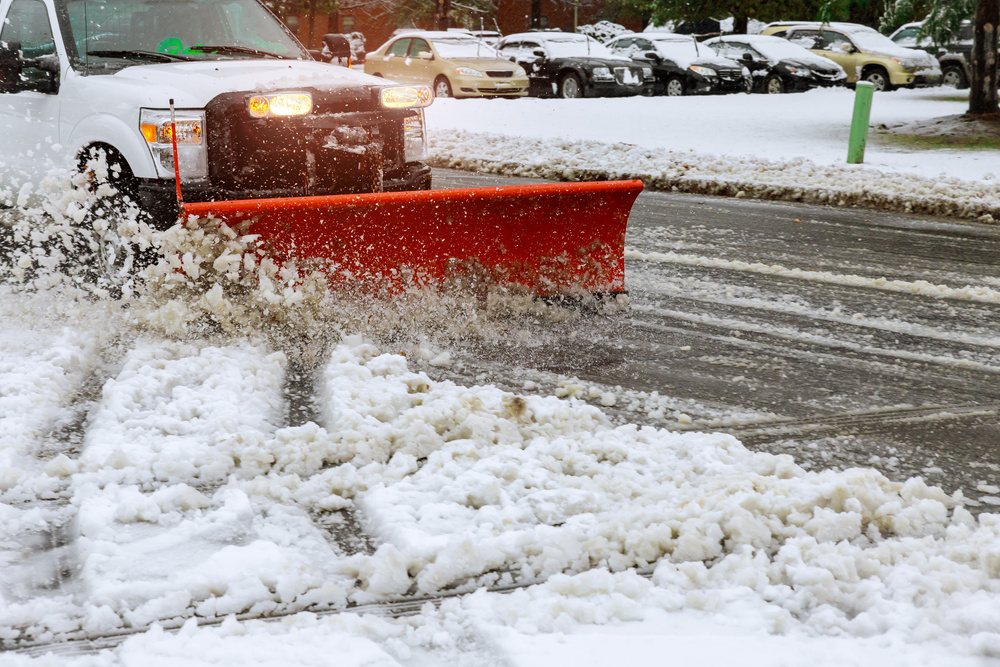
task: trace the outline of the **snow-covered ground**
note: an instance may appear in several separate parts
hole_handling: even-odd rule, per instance
[[[403,314],[276,289],[252,295],[225,282],[251,263],[236,238],[223,250],[206,248],[204,238],[174,238],[171,247],[192,280],[170,270],[128,305],[87,297],[75,285],[41,280],[31,290],[0,284],[0,641],[42,644],[30,651],[0,653],[1,665],[337,665],[605,666],[611,663],[787,666],[1000,665],[1000,514],[971,515],[959,501],[916,479],[894,483],[872,469],[808,472],[789,457],[751,452],[731,436],[614,425],[594,406],[568,395],[519,395],[491,387],[435,381],[411,368],[410,358],[441,366],[451,362],[444,335],[423,341],[419,326],[448,330],[449,319],[460,336],[493,336],[496,323],[446,300],[415,301]],[[518,163],[557,165],[570,154],[608,171],[637,168],[640,153],[680,160],[721,180],[730,171],[756,183],[791,172],[803,188],[826,187],[831,174],[852,175],[850,188],[889,177],[925,184],[944,168],[963,169],[961,183],[997,192],[986,153],[949,162],[949,152],[889,153],[870,149],[865,167],[843,167],[848,122],[832,109],[848,93],[823,91],[800,96],[592,101],[442,101],[429,114],[435,153],[514,154]],[[962,103],[935,99],[939,93],[905,93],[875,107],[898,110],[886,123],[961,112]],[[289,378],[304,367],[315,375],[307,385],[316,413],[305,424],[289,421]],[[795,103],[828,119],[805,128],[791,125]],[[374,342],[377,328],[412,328],[407,342]],[[520,134],[524,138],[484,139],[482,132]],[[89,645],[66,640],[112,636]],[[358,528],[366,538],[344,541]]]
[[[967,92],[946,88],[903,90],[875,95],[870,116],[871,129],[863,165],[846,164],[855,93],[844,88],[813,90],[803,94],[703,97],[560,100],[439,100],[427,111],[434,165],[565,180],[641,177],[651,188],[872,207],[948,215],[990,222],[1000,219],[1000,150],[909,150],[878,139],[879,126],[899,127],[962,114],[968,109]]]

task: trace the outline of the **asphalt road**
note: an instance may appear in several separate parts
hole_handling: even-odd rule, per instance
[[[950,492],[961,491],[971,511],[995,511],[1000,503],[1000,333],[1000,235],[996,228],[873,211],[644,192],[632,210],[626,246],[626,281],[632,303],[626,312],[518,321],[499,342],[455,342],[450,366],[421,368],[434,378],[495,384],[512,390],[577,396],[602,407],[615,422],[649,424],[670,429],[730,432],[754,450],[791,454],[806,469],[874,467],[896,481],[917,476]],[[437,169],[435,188],[531,182]]]

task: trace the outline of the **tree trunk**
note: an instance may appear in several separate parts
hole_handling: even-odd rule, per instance
[[[972,115],[992,114],[1000,116],[1000,105],[998,105],[998,45],[997,24],[1000,19],[1000,0],[977,0],[974,22],[974,43],[972,57],[972,78],[970,90],[970,103],[968,113]]]
[[[434,19],[434,30],[447,30],[449,27],[449,17],[451,0],[435,0]]]
[[[529,28],[541,28],[541,14],[542,10],[541,5],[541,0],[531,0]]]
[[[748,29],[748,24],[749,18],[745,15],[734,15],[733,32],[735,34],[746,34]]]

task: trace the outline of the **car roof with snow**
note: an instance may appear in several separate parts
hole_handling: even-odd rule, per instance
[[[789,29],[798,28],[823,29],[828,29],[837,30],[848,34],[853,33],[873,32],[881,35],[875,28],[861,24],[845,22],[831,22],[809,21],[781,21],[768,24],[765,28],[778,27],[785,27]]]

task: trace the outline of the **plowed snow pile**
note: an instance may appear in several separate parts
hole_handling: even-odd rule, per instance
[[[872,106],[870,138],[863,164],[846,165],[854,93],[846,89],[826,89],[786,95],[747,95],[561,100],[520,99],[517,113],[500,100],[440,100],[427,111],[433,166],[557,180],[642,179],[647,189],[852,206],[950,216],[987,223],[1000,221],[1000,155],[997,150],[943,149],[913,151],[875,141],[881,128],[920,134],[951,134],[978,130],[963,123],[930,124],[932,119],[946,120],[967,110],[966,93],[948,87],[877,94]]]

